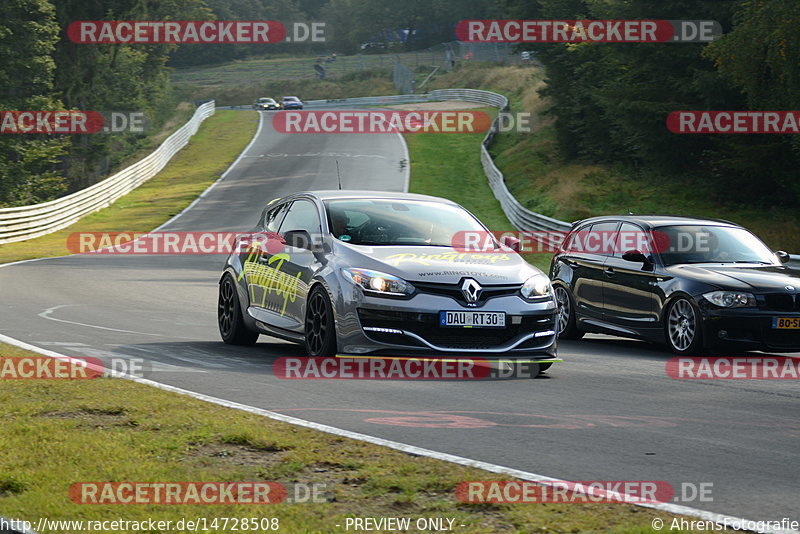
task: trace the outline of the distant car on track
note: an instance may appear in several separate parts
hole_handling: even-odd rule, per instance
[[[422,195],[360,191],[318,191],[295,193],[268,204],[254,230],[275,239],[278,246],[255,247],[230,255],[219,283],[218,324],[223,341],[230,344],[253,344],[261,333],[303,344],[309,356],[330,356],[338,353],[381,356],[462,356],[539,362],[539,372],[549,367],[556,358],[556,301],[549,279],[507,246],[495,241],[491,249],[475,255],[454,247],[454,238],[462,231],[488,232],[472,214],[450,200]]]
[[[295,96],[284,96],[282,100],[282,105],[283,109],[298,109],[302,110],[304,106],[303,102],[299,98]]]
[[[755,236],[744,228],[726,221],[665,216],[617,216],[592,218],[575,223],[551,263],[550,274],[559,304],[559,336],[566,339],[581,338],[585,332],[604,333],[665,343],[677,354],[692,355],[715,349],[800,352],[800,273],[783,265],[790,257],[784,252],[774,253]],[[644,236],[648,251],[624,245],[625,238],[634,242]],[[605,240],[609,246],[587,247],[587,243],[599,243]]]
[[[277,102],[273,99],[268,97],[262,97],[257,100],[253,105],[254,109],[259,110],[280,110],[282,106]]]

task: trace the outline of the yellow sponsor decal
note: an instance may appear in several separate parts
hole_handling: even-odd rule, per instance
[[[269,258],[266,264],[259,262],[260,252],[257,247],[253,247],[244,263],[243,270],[238,277],[239,282],[245,275],[251,294],[251,302],[256,300],[255,289],[259,287],[262,291],[261,307],[265,306],[268,293],[273,293],[284,299],[280,314],[284,316],[288,302],[295,303],[299,290],[299,286],[302,282],[301,277],[302,273],[298,272],[294,277],[281,270],[283,265],[291,256],[285,253],[278,253]]]
[[[390,264],[396,266],[402,263],[414,263],[429,266],[431,262],[453,262],[493,264],[499,261],[508,261],[511,257],[507,254],[485,253],[476,253],[472,254],[464,253],[450,253],[428,254],[403,253],[387,256],[386,259]]]

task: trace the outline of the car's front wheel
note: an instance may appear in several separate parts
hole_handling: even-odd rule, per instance
[[[311,357],[327,357],[336,355],[337,344],[333,311],[327,292],[320,284],[313,288],[308,297],[305,318],[305,343],[307,355]]]
[[[556,286],[555,291],[556,299],[558,303],[558,312],[557,319],[558,337],[561,339],[576,340],[582,338],[585,333],[577,327],[575,314],[574,301],[568,290],[562,286]]]
[[[679,297],[669,307],[665,321],[666,339],[673,352],[680,355],[694,355],[702,350],[703,344],[699,310],[688,298]]]
[[[253,345],[259,337],[259,333],[249,330],[244,323],[235,282],[230,274],[226,274],[221,282],[219,287],[218,308],[218,324],[220,333],[223,340],[226,344],[241,345]]]

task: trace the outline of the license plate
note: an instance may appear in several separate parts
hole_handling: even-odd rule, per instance
[[[800,329],[800,317],[790,318],[783,318],[777,317],[773,318],[772,327],[774,329]]]
[[[440,311],[440,325],[446,327],[479,328],[505,328],[506,315],[505,312],[488,312],[466,311]]]

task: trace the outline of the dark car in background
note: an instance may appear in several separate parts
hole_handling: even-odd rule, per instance
[[[283,109],[298,109],[302,110],[304,106],[303,102],[299,98],[295,96],[284,96],[282,100],[282,105]]]
[[[253,105],[254,109],[259,110],[280,110],[282,107],[282,105],[271,98],[267,97],[262,97],[257,100]]]
[[[690,355],[716,349],[800,352],[800,273],[784,265],[790,258],[785,252],[773,252],[745,228],[726,221],[668,216],[608,216],[575,222],[551,262],[550,274],[559,305],[559,337],[566,339],[577,339],[587,332],[610,334],[668,344],[675,353]]]

